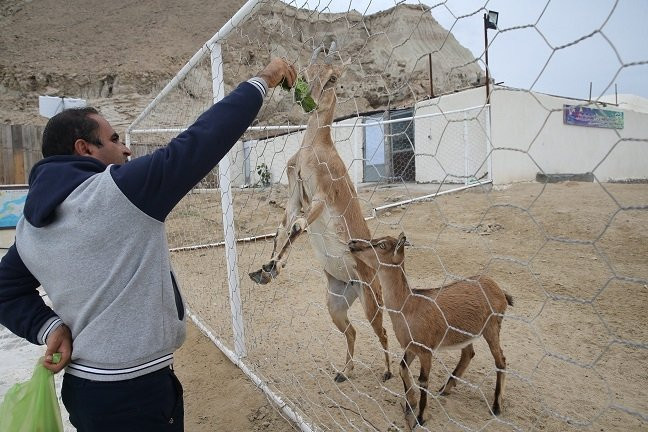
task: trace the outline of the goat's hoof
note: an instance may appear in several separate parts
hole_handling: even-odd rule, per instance
[[[401,401],[401,406],[407,418],[409,414],[410,415],[415,415],[413,414],[417,407],[417,404],[411,405],[407,402],[402,403]]]
[[[338,372],[335,377],[334,380],[335,382],[339,383],[343,382],[347,380],[347,378],[343,373],[339,372]]]
[[[405,418],[407,426],[410,431],[416,428],[416,427],[419,423],[417,418],[413,412],[413,411],[409,410],[405,407]]]
[[[442,396],[449,396],[451,393],[452,392],[448,389],[446,389],[446,386],[444,386],[438,390],[439,395]]]
[[[382,381],[385,382],[394,376],[393,375],[391,372],[391,371],[385,371],[382,377]]]
[[[249,276],[251,280],[258,284],[264,285],[270,282],[272,279],[271,275],[267,272],[266,272],[262,269],[259,270],[254,272],[249,272]]]
[[[270,262],[264,265],[262,265],[262,270],[266,272],[273,278],[277,276],[278,275],[277,268],[277,261],[275,260],[271,260]]]
[[[299,217],[293,224],[291,228],[291,236],[301,233],[303,231],[307,224],[306,219],[302,217]]]
[[[499,416],[501,414],[501,410],[499,406],[500,405],[495,405],[492,407],[492,411],[495,416]]]
[[[268,264],[264,264],[260,269],[254,272],[249,272],[249,276],[255,283],[264,285],[272,281],[272,279],[278,276],[277,261],[271,260]]]
[[[446,384],[439,389],[438,392],[441,396],[447,396],[451,394],[451,390],[455,387],[456,383],[457,382],[453,379],[455,378],[450,378],[446,383]]]

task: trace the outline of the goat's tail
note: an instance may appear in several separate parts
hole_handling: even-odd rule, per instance
[[[507,293],[504,293],[505,296],[508,304],[509,306],[513,306],[514,304],[513,300],[513,296]]]

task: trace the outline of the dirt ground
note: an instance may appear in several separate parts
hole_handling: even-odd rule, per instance
[[[190,323],[188,327],[187,340],[181,349],[176,352],[175,369],[184,386],[185,409],[185,431],[291,431],[295,429],[285,420],[263,394],[194,324]]]
[[[436,352],[430,380],[430,396],[425,427],[430,430],[549,431],[580,430],[645,430],[648,424],[642,417],[648,410],[648,383],[646,342],[648,333],[645,311],[648,306],[648,240],[647,221],[648,184],[565,183],[553,184],[528,183],[496,188],[484,186],[390,209],[367,221],[374,236],[406,234],[412,246],[407,249],[406,274],[413,287],[432,287],[475,274],[490,274],[515,300],[515,306],[508,309],[501,334],[503,350],[507,359],[507,379],[502,416],[495,418],[490,413],[495,381],[495,364],[483,339],[475,344],[476,356],[452,395],[441,398],[436,392],[458,361],[459,352]],[[382,383],[383,354],[358,302],[350,310],[350,319],[357,332],[354,372],[348,382],[335,383],[332,376],[344,366],[345,340],[332,323],[325,305],[326,283],[305,235],[296,241],[287,267],[277,280],[266,286],[254,285],[246,275],[267,261],[272,251],[272,238],[236,244],[242,308],[235,328],[245,334],[248,367],[310,424],[321,430],[406,430],[401,407],[403,392],[399,376]],[[186,385],[187,430],[292,430],[262,394],[208,340],[192,327],[186,344],[178,354],[177,368]],[[234,347],[224,247],[172,252],[173,260],[190,309],[229,347]],[[198,194],[187,197],[169,221],[170,247],[219,241],[221,221],[219,202],[210,194]],[[276,187],[235,191],[235,221],[238,238],[274,232],[281,217],[285,189]],[[373,207],[434,192],[430,185],[363,186],[359,194],[367,216]],[[386,316],[392,371],[397,372],[401,352]]]
[[[406,273],[413,287],[432,287],[475,274],[489,274],[515,298],[515,305],[507,311],[501,336],[508,367],[503,412],[498,419],[489,413],[496,376],[492,358],[483,340],[475,345],[477,353],[462,381],[448,398],[435,394],[460,357],[458,352],[438,352],[430,379],[430,401],[425,423],[428,430],[537,431],[619,431],[648,430],[648,321],[645,315],[648,305],[648,215],[648,184],[566,183],[547,185],[531,183],[498,188],[483,187],[391,209],[367,222],[375,236],[405,232],[412,246],[407,249]],[[403,391],[399,376],[382,383],[383,352],[357,301],[350,310],[350,318],[357,331],[355,371],[347,382],[335,383],[332,377],[344,366],[345,339],[332,323],[325,304],[326,283],[306,236],[296,241],[287,267],[278,279],[267,286],[254,285],[246,275],[270,259],[272,238],[237,244],[228,254],[237,257],[241,309],[232,317],[223,246],[173,252],[173,259],[189,309],[199,316],[223,343],[232,349],[234,329],[246,338],[246,365],[304,420],[320,430],[384,431],[405,430],[402,409]],[[57,1],[4,0],[0,5],[0,123],[44,123],[36,109],[38,94],[88,98],[120,129],[127,125],[215,30],[219,29],[245,2],[239,0],[166,2],[77,0],[64,7]],[[286,431],[294,429],[245,375],[190,323],[187,340],[176,356],[176,369],[185,386],[186,431]],[[215,243],[223,240],[221,206],[216,194],[189,195],[168,220],[170,247]],[[273,233],[283,214],[284,188],[235,190],[234,218],[237,238]],[[359,191],[366,216],[375,207],[436,191],[434,185],[366,185]],[[389,318],[385,316],[392,370],[396,373],[402,351],[395,339]],[[382,51],[363,49],[354,54],[371,56]],[[420,44],[428,50],[431,37],[426,33]],[[389,79],[400,80],[404,73],[399,69]],[[265,46],[258,52],[274,52],[275,47]],[[471,64],[472,57],[458,60],[458,64]],[[375,24],[381,34],[387,27]]]

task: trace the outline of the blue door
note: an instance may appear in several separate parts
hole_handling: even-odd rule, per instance
[[[377,182],[385,180],[385,142],[384,125],[380,123],[383,119],[383,115],[378,115],[364,118],[365,125],[365,136],[363,149],[364,167],[364,173],[363,182]]]

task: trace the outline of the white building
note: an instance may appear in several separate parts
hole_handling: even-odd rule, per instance
[[[622,96],[619,104],[596,103],[497,86],[491,92],[490,105],[485,105],[485,87],[475,88],[420,102],[413,108],[341,121],[334,124],[333,132],[338,152],[348,167],[350,176],[355,183],[378,181],[433,183],[468,183],[477,179],[487,178],[498,184],[535,180],[538,174],[575,174],[592,173],[598,181],[648,180],[648,101],[635,96]],[[237,151],[232,152],[232,167],[238,171],[232,177],[233,185],[255,184],[260,180],[256,170],[263,162],[268,168],[271,182],[287,183],[285,169],[287,161],[299,148],[304,132],[296,132],[265,140],[239,143]],[[568,120],[586,125],[567,124]],[[575,110],[566,106],[579,106]]]

